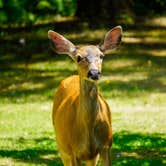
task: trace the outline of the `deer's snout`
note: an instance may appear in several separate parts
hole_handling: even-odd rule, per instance
[[[97,69],[93,69],[89,70],[88,74],[88,78],[90,78],[94,80],[98,80],[99,79],[100,73]]]

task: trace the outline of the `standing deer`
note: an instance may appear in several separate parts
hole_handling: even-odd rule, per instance
[[[48,37],[50,40],[54,51],[60,54],[68,54],[74,61],[78,67],[78,75],[71,76],[62,81],[56,93],[54,100],[53,111],[52,118],[57,140],[57,142],[60,153],[64,166],[76,166],[81,165],[81,161],[84,161],[86,166],[96,166],[100,155],[102,166],[111,166],[111,161],[110,152],[112,144],[112,134],[111,115],[109,107],[105,100],[98,91],[97,82],[99,78],[101,73],[102,63],[105,51],[117,48],[121,40],[122,30],[121,26],[116,26],[108,32],[105,36],[103,43],[97,46],[93,45],[89,45],[78,48],[71,42],[61,35],[53,31],[48,31]]]

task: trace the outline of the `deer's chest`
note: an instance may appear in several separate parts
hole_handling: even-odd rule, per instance
[[[112,140],[112,134],[108,123],[103,121],[99,121],[90,129],[85,129],[87,130],[81,129],[79,134],[75,142],[76,143],[76,147],[75,151],[77,155],[78,158],[85,160],[94,158],[104,147],[108,147],[110,144]]]

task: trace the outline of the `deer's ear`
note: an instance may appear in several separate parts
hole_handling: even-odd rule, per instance
[[[99,45],[99,47],[103,52],[107,50],[111,50],[117,48],[119,45],[121,41],[122,33],[122,28],[121,26],[117,26],[115,27],[109,31],[107,33],[105,36],[104,41],[103,43]]]
[[[74,53],[76,49],[75,45],[68,40],[66,38],[59,34],[51,30],[49,30],[48,33],[48,38],[50,39],[52,47],[54,51],[60,54],[72,54]]]

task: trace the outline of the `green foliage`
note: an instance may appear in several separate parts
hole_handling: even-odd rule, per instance
[[[42,19],[45,19],[45,16],[49,14],[55,15],[58,14],[65,16],[69,16],[74,15],[76,8],[76,0],[40,0],[36,1],[32,0],[21,0],[23,1],[17,0],[0,0],[0,24],[4,23],[8,24],[23,23],[33,23],[39,18],[37,17],[42,17]]]
[[[76,6],[76,0],[63,0],[63,4],[62,2],[63,6],[63,11],[62,9],[63,13],[61,14],[66,15],[74,15],[75,14]]]
[[[0,19],[1,23],[6,23],[7,21],[7,16],[5,12],[4,11],[0,11]]]
[[[105,0],[99,1],[96,3],[92,0],[79,0],[77,6],[77,8],[76,15],[83,20],[90,22],[93,26],[93,24],[98,24],[99,26],[105,23],[112,24],[117,23],[119,24],[134,25],[138,19],[139,20],[144,21],[148,16],[162,15],[166,14],[166,1],[158,0],[150,0],[152,1],[146,0]]]
[[[2,0],[0,0],[0,8],[4,7],[3,6],[3,4]]]
[[[144,16],[148,14],[164,14],[166,11],[166,1],[160,0],[151,0],[153,1],[145,0],[134,0],[133,4],[133,8],[136,14]]]
[[[37,8],[41,10],[45,9],[49,8],[47,9],[52,9],[52,8],[51,4],[47,1],[46,0],[42,0],[38,2],[40,3],[37,4]]]
[[[19,0],[3,0],[3,8],[7,16],[7,20],[9,23],[12,22],[19,22],[24,18],[26,14],[25,10]]]
[[[59,157],[51,120],[52,103],[55,90],[60,81],[72,74],[76,74],[76,65],[65,55],[58,56],[50,50],[47,35],[48,28],[54,28],[50,27],[36,28],[29,32],[22,30],[7,33],[5,30],[2,34],[3,42],[1,42],[0,71],[0,165],[29,166],[61,166],[63,165]],[[158,27],[145,27],[140,29],[134,28],[128,30],[124,29],[122,41],[120,48],[107,54],[104,58],[102,76],[99,85],[100,90],[108,102],[112,112],[112,121],[114,137],[113,142],[113,166],[160,166],[165,165],[166,143],[166,123],[165,119],[166,97],[166,49],[165,44],[166,32],[164,28]],[[87,29],[76,31],[73,30],[73,25],[67,28],[72,31],[66,31],[66,27],[70,23],[63,23],[64,29],[59,28],[58,32],[64,35],[74,43],[82,45],[87,44],[96,44],[100,42],[108,29],[95,29],[91,30]],[[23,47],[17,41],[24,36],[26,43]],[[26,65],[26,60],[30,58],[28,67]]]
[[[110,0],[112,1],[106,0],[100,1],[95,4],[94,0],[78,0],[80,1],[72,0],[0,0],[0,25],[5,24],[33,24],[37,22],[42,20],[43,22],[49,18],[56,16],[71,16],[76,15],[82,19],[98,22],[103,22],[106,20],[110,21],[111,20],[119,23],[120,22],[128,24],[134,24],[136,16],[137,17],[158,14],[165,14],[166,8],[166,1],[160,0],[151,0],[153,1],[145,0],[123,0],[125,1],[117,0]]]

